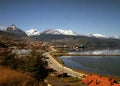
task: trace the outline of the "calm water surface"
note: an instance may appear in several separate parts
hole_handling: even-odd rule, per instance
[[[74,68],[90,72],[91,72],[107,75],[113,75],[120,76],[120,56],[60,56],[62,57],[57,57],[59,58],[63,61],[65,65],[71,68]],[[89,51],[90,52],[88,53],[88,51],[83,52],[82,53],[86,54],[86,53],[89,54],[94,54],[92,53],[97,54],[107,54],[105,53],[110,54],[120,54],[120,50],[119,49],[115,50],[111,51],[113,50],[101,50]]]

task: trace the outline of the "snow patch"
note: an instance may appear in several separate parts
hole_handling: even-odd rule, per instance
[[[79,35],[71,30],[67,30],[57,29],[50,29],[45,31],[42,33],[47,34],[55,34],[68,35]]]
[[[88,34],[85,36],[92,37],[103,38],[109,38],[107,36],[100,34]]]
[[[41,32],[37,31],[37,29],[31,29],[24,32],[29,36],[38,35],[40,35],[40,33]]]

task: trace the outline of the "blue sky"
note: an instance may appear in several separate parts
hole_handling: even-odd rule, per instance
[[[70,29],[80,34],[86,34],[90,33],[92,34],[97,33],[105,35],[116,35],[120,36],[120,0],[0,0],[0,26],[10,26],[8,25],[14,24],[21,29],[25,31],[32,28],[38,29],[39,31],[43,31],[47,29]]]

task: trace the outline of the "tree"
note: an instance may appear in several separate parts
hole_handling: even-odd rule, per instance
[[[3,53],[0,59],[1,59],[1,65],[10,67],[11,68],[16,69],[20,69],[24,72],[26,72],[32,75],[36,80],[41,81],[42,81],[47,77],[48,73],[45,68],[47,65],[47,60],[46,62],[44,55],[43,57],[42,53],[35,51],[37,50],[32,50],[31,54],[29,54],[31,55],[26,57],[20,58],[20,59],[16,57],[16,54],[10,53]]]
[[[12,53],[6,53],[2,55],[1,58],[2,60],[1,65],[10,67],[11,68],[16,69],[18,67],[19,63],[18,59],[16,59],[16,55]]]
[[[26,65],[25,63],[26,66],[25,70],[26,68],[26,72],[30,72],[31,75],[38,80],[42,80],[40,81],[44,80],[44,79],[48,74],[49,73],[45,70],[45,66],[47,66],[47,63],[43,55],[41,55],[43,54],[38,52],[34,50],[31,52],[31,56],[28,57],[26,61]]]

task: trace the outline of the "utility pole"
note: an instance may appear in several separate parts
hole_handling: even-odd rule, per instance
[[[63,78],[63,65],[61,65],[62,67],[62,80]]]

